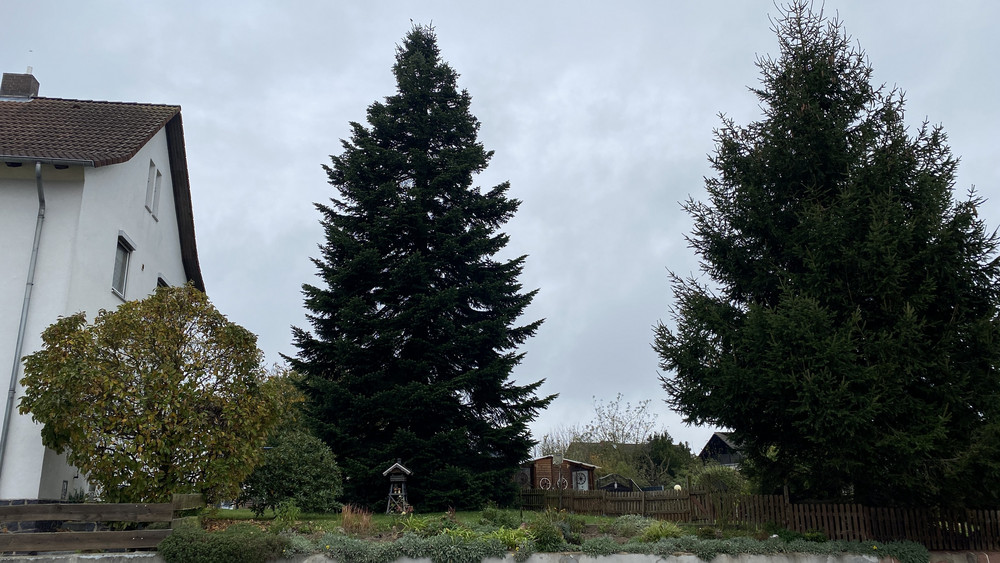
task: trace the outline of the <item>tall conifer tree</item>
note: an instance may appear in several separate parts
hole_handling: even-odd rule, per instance
[[[797,0],[776,24],[781,56],[758,60],[763,85],[755,91],[764,112],[763,120],[742,127],[727,119],[716,133],[715,177],[707,179],[708,203],[689,201],[685,207],[696,223],[690,240],[714,286],[710,288],[691,280],[675,279],[674,326],[658,325],[655,340],[671,404],[690,421],[731,428],[765,487],[778,490],[785,484],[799,498],[852,498],[871,504],[996,504],[1000,499],[1000,404],[997,238],[977,216],[978,196],[959,201],[952,198],[956,164],[941,128],[923,125],[908,133],[905,123],[901,93],[871,86],[872,68],[837,23],[812,11],[809,2]]]
[[[375,504],[386,497],[388,484],[381,472],[398,459],[414,473],[409,482],[410,501],[421,509],[474,508],[489,500],[504,501],[513,492],[512,474],[533,446],[527,424],[552,400],[535,394],[542,381],[518,386],[510,377],[523,355],[515,349],[534,333],[542,321],[515,324],[537,292],[524,292],[518,280],[525,258],[496,259],[509,240],[500,229],[513,215],[521,202],[507,196],[508,182],[485,191],[473,186],[474,177],[485,169],[492,154],[476,139],[480,123],[470,112],[471,95],[456,86],[458,74],[441,59],[433,28],[414,26],[398,48],[393,68],[398,92],[368,107],[367,124],[351,123],[352,135],[326,170],[339,195],[328,205],[318,204],[326,239],[316,263],[323,286],[304,285],[305,301],[313,331],[293,329],[298,354],[291,365],[303,375],[303,390],[307,397],[307,415],[317,434],[332,447],[347,477],[345,487],[348,501]]]

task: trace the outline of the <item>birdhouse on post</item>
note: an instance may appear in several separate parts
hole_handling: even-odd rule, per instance
[[[398,461],[382,473],[384,476],[388,476],[390,481],[390,486],[386,514],[395,513],[405,514],[411,511],[411,508],[407,501],[407,494],[406,483],[408,476],[413,473]]]

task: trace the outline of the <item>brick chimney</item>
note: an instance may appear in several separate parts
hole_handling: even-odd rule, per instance
[[[17,97],[30,98],[37,97],[39,89],[39,82],[32,76],[30,66],[26,74],[3,73],[0,83],[0,97]]]

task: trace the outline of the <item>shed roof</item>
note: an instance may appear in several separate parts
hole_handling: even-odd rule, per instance
[[[564,462],[581,466],[592,469],[597,469],[601,467],[599,466],[566,458],[563,459]],[[553,458],[553,455],[546,455],[525,462],[520,465],[524,466],[528,466],[532,464],[537,461]]]

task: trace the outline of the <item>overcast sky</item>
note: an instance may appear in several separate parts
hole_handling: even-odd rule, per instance
[[[609,401],[619,392],[632,403],[648,399],[666,430],[698,452],[713,429],[688,427],[665,404],[651,342],[653,324],[668,319],[672,298],[666,273],[697,274],[697,259],[683,238],[692,226],[679,201],[705,198],[703,177],[713,174],[707,163],[720,111],[744,125],[761,114],[747,87],[759,83],[755,57],[778,52],[769,17],[780,15],[772,0],[591,2],[351,1],[4,1],[0,71],[23,72],[31,65],[44,97],[178,104],[182,107],[200,261],[209,297],[225,315],[259,335],[259,344],[271,362],[292,353],[290,325],[306,327],[300,285],[316,282],[312,258],[323,238],[313,203],[335,195],[321,167],[349,133],[348,121],[363,121],[368,104],[394,93],[394,49],[413,23],[434,24],[443,56],[460,74],[459,84],[473,95],[472,111],[482,123],[480,139],[496,155],[477,183],[485,188],[509,179],[512,195],[524,203],[505,229],[510,235],[509,255],[529,254],[522,284],[541,290],[523,321],[546,318],[514,377],[522,384],[544,378],[543,393],[560,395],[532,426],[537,438],[556,425],[586,423],[595,397]],[[837,14],[873,63],[876,82],[900,86],[907,94],[907,121],[913,130],[924,119],[943,125],[961,162],[956,189],[961,195],[973,184],[988,199],[980,212],[992,229],[1000,224],[1000,159],[998,95],[1000,1],[827,0],[824,13]]]

